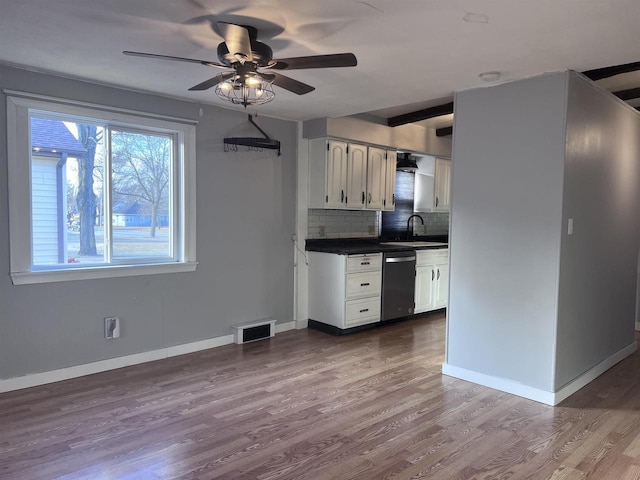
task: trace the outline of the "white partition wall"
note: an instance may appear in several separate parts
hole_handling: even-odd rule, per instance
[[[452,168],[452,202],[450,248],[451,267],[447,351],[444,373],[547,403],[557,403],[635,349],[634,337],[636,274],[639,240],[636,218],[640,218],[640,114],[575,72],[561,72],[455,94],[455,131]]]

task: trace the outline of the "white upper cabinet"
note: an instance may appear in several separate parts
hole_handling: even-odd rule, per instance
[[[369,147],[368,151],[367,172],[367,209],[376,210],[382,210],[386,191],[386,150],[374,147]]]
[[[395,180],[396,152],[369,146],[328,139],[310,139],[309,144],[309,207],[326,209],[373,210],[395,210]]]
[[[386,150],[386,164],[385,187],[385,192],[383,204],[383,210],[390,211],[395,210],[395,192],[396,176],[397,152],[392,150]]]
[[[326,197],[325,201],[326,208],[340,208],[344,205],[347,186],[347,144],[343,142],[328,141],[327,164],[326,187]]]
[[[451,164],[450,160],[439,158],[435,158],[434,193],[434,211],[439,212],[445,212],[450,210],[450,186],[451,180],[450,176],[451,170]]]
[[[347,145],[347,191],[345,205],[347,209],[364,209],[366,200],[367,166],[367,147],[363,145],[353,144]]]

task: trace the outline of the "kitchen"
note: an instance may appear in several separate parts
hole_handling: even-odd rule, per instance
[[[325,182],[316,180],[326,178],[326,192],[335,191],[337,208],[329,210],[310,209],[309,235],[306,246],[310,268],[309,287],[310,295],[309,326],[339,333],[349,332],[387,321],[445,308],[448,288],[448,258],[447,251],[450,160],[426,155],[417,156],[402,151],[400,161],[396,161],[396,151],[387,150],[380,162],[376,162],[376,155],[384,150],[377,147],[320,138],[310,140],[311,182],[320,184],[317,188],[310,187],[310,206],[319,207],[330,205],[331,196],[323,191]],[[383,172],[382,181],[388,188],[381,201],[372,208],[377,195],[370,192],[372,179],[380,180],[370,172],[378,167]],[[414,205],[414,187],[417,183],[422,203]],[[358,200],[350,206],[349,197]],[[383,210],[374,210],[379,204]],[[355,210],[340,209],[345,208],[360,208]]]

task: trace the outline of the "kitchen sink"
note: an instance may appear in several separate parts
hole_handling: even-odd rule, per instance
[[[439,242],[417,241],[399,241],[395,242],[381,242],[381,245],[405,246],[412,247],[429,247],[433,246],[434,247],[441,246],[443,247],[449,245],[446,243]]]

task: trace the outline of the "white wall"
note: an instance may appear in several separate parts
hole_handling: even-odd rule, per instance
[[[0,278],[0,379],[47,371],[232,334],[232,324],[268,317],[284,322],[293,321],[293,247],[291,237],[295,230],[297,136],[296,123],[260,117],[256,121],[266,132],[282,142],[282,157],[277,157],[275,151],[223,153],[223,137],[247,134],[247,113],[96,85],[4,66],[0,66],[0,87],[45,95],[197,120],[197,228],[198,266],[196,272],[34,285],[12,285],[9,275],[7,168],[6,148],[0,151],[0,199]],[[119,340],[103,339],[104,316],[121,316],[123,334]],[[6,99],[0,97],[0,145],[6,145]],[[252,135],[259,136],[257,131],[249,129]]]

